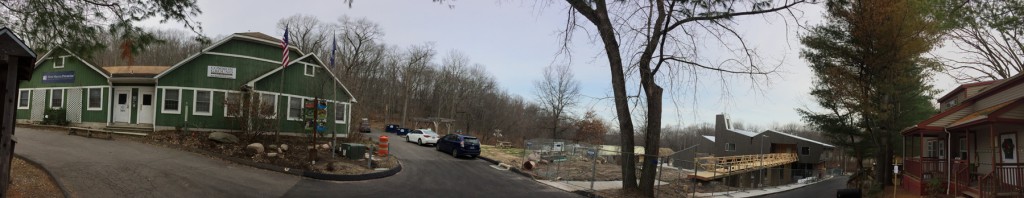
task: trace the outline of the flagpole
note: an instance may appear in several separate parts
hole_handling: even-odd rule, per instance
[[[337,108],[343,104],[338,101],[337,94],[337,81],[336,79],[332,81],[333,87],[333,93],[334,97],[333,98],[336,103],[335,106],[334,118],[331,122],[335,127],[334,133],[332,137],[336,147],[338,126],[336,122],[338,114]],[[334,59],[335,61],[335,52],[337,47],[336,40],[336,31],[332,35],[332,48],[330,60],[330,67],[332,68],[327,71],[330,72],[336,77],[336,73],[332,70],[336,69]]]
[[[281,74],[281,77],[279,83],[279,90],[278,95],[276,101],[279,101],[283,95],[283,84],[285,76],[285,66],[282,66],[280,74]],[[279,139],[280,133],[283,128],[284,122],[284,117],[288,116],[289,115],[280,116],[282,115],[278,114],[279,124],[277,133],[275,135],[275,143],[279,143]],[[286,100],[285,103],[286,109],[285,113],[287,114],[288,107],[289,109],[290,107],[290,101]],[[288,63],[284,63],[282,64],[286,64]],[[287,50],[287,46],[286,49],[284,50]]]
[[[283,43],[284,53],[282,53],[283,57],[282,58],[282,65],[280,73],[281,77],[279,83],[279,90],[278,95],[275,101],[279,101],[283,95],[283,91],[284,87],[283,87],[285,75],[285,70],[287,66],[289,60],[288,55],[289,48],[288,39],[288,27],[286,24]],[[278,113],[279,124],[277,132],[275,132],[275,144],[280,143],[279,141],[280,133],[283,129],[284,119],[287,115],[282,116]],[[285,102],[286,109],[285,113],[287,114],[287,110],[290,104],[287,99]],[[274,111],[280,111],[278,109]]]

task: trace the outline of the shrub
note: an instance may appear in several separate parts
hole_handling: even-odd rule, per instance
[[[47,125],[54,125],[65,126],[69,125],[69,121],[66,118],[66,109],[62,108],[49,108],[45,110],[44,115],[45,115],[42,124]]]

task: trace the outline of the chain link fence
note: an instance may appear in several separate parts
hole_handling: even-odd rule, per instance
[[[630,149],[623,149],[616,145],[594,145],[559,139],[531,139],[524,142],[525,149],[522,157],[524,161],[532,161],[537,165],[525,171],[546,184],[605,197],[618,197],[614,194],[621,194],[622,172],[620,165],[623,161],[624,152],[633,151],[636,168],[636,178],[641,178],[642,161],[647,160],[656,160],[655,191],[656,197],[711,197],[728,195],[755,190],[769,190],[810,183],[841,174],[840,170],[836,168],[830,169],[794,163],[762,169],[730,172],[726,169],[725,176],[706,181],[691,178],[695,170],[688,167],[696,167],[697,171],[707,171],[694,164],[693,153],[687,154],[683,151],[674,151],[670,149],[661,149],[658,156],[647,154],[641,146]]]

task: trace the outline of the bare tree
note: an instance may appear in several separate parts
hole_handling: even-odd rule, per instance
[[[608,60],[616,110],[619,126],[622,148],[634,148],[634,126],[626,89],[626,72],[634,72],[639,78],[647,117],[644,125],[644,145],[648,155],[657,155],[660,147],[663,89],[656,75],[664,69],[673,70],[707,70],[727,74],[747,75],[753,80],[773,72],[775,68],[767,68],[761,64],[755,50],[749,45],[730,23],[736,17],[758,15],[785,10],[806,1],[802,0],[787,0],[773,6],[773,1],[767,0],[748,1],[730,0],[669,1],[665,0],[607,2],[603,0],[566,0],[570,7],[564,42],[568,43],[573,30],[584,25],[577,23],[576,16],[581,16],[596,29],[596,33],[602,43]],[[640,186],[636,183],[634,155],[631,150],[623,150],[623,161],[621,165],[623,176],[623,188],[628,194],[639,191],[645,196],[654,196],[655,160],[645,160],[642,164]],[[735,54],[735,58],[720,62],[710,62],[696,52],[703,46],[697,43],[716,40]],[[637,46],[623,49],[619,40],[626,41],[625,46]],[[706,39],[704,32],[711,37]],[[740,45],[730,42],[725,40],[734,41]]]
[[[1020,1],[980,0],[978,1],[950,1],[945,10],[946,16],[952,17],[943,21],[947,23],[952,23],[953,28],[946,34],[947,38],[953,42],[957,52],[963,57],[951,58],[938,56],[947,62],[945,73],[961,82],[973,82],[1008,78],[1024,70],[1024,31],[1024,24],[1020,23],[1020,13],[1024,11],[1024,2]]]
[[[543,79],[534,82],[536,95],[542,107],[547,109],[552,115],[551,126],[552,138],[558,139],[559,125],[568,109],[573,107],[578,101],[580,94],[580,82],[574,79],[574,75],[568,65],[553,65],[545,67]]]
[[[277,24],[282,33],[285,28],[289,28],[290,36],[290,44],[295,46],[304,53],[314,53],[321,54],[325,48],[325,45],[329,50],[330,44],[329,46],[330,37],[329,26],[316,17],[317,16],[297,14],[280,20]]]

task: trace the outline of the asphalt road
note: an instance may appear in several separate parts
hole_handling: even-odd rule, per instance
[[[769,195],[762,196],[759,198],[800,198],[823,197],[836,197],[837,190],[846,188],[847,176],[839,176],[829,180],[806,186],[792,190]]]
[[[49,170],[70,193],[71,197],[579,197],[578,195],[552,188],[511,172],[493,169],[488,162],[478,159],[456,159],[447,154],[438,152],[432,147],[422,147],[411,143],[407,143],[392,135],[391,152],[398,156],[404,169],[394,176],[374,180],[347,182],[325,181],[306,178],[239,165],[193,153],[130,141],[106,140],[67,135],[63,132],[24,128],[16,128],[17,143],[15,153],[40,164]]]
[[[404,170],[393,176],[375,180],[348,182],[325,181],[310,179],[303,179],[296,184],[283,197],[320,197],[333,196],[356,197],[498,197],[580,197],[580,196],[550,187],[527,178],[508,171],[497,170],[491,167],[489,162],[480,159],[454,158],[448,154],[437,152],[433,146],[419,146],[413,143],[408,143],[393,134],[388,134],[391,141],[390,151],[401,160]],[[373,137],[379,137],[381,133],[374,133]]]
[[[38,163],[47,168],[68,191],[71,197],[280,197],[292,186],[299,181],[300,177],[239,165],[193,153],[129,141],[105,140],[68,135],[64,132],[26,128],[17,128],[15,134],[17,141],[15,153]]]

